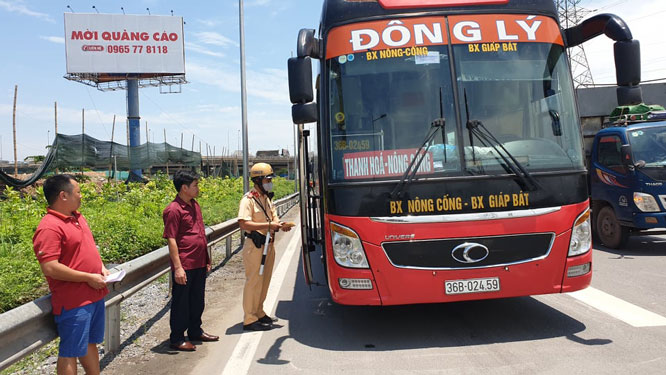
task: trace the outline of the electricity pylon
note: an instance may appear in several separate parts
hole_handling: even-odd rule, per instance
[[[569,49],[569,61],[571,66],[573,79],[575,88],[593,86],[594,82],[584,48],[582,44]],[[558,10],[561,23],[565,28],[569,28],[578,25],[591,11],[579,6],[582,0],[557,0],[556,3]]]

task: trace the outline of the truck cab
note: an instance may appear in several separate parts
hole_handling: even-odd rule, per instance
[[[611,248],[618,248],[624,246],[629,235],[650,229],[666,229],[666,140],[666,111],[656,111],[644,116],[647,121],[619,121],[599,131],[594,138],[590,155],[589,172],[591,200],[593,212],[593,231],[604,245]],[[663,233],[659,231],[651,234]]]

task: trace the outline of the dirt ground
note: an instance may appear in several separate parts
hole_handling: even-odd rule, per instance
[[[102,374],[160,374],[189,373],[193,365],[213,354],[210,350],[226,350],[218,346],[224,343],[206,343],[194,342],[198,349],[191,353],[178,352],[169,348],[169,310],[168,283],[164,282],[157,289],[145,288],[144,293],[155,293],[159,295],[156,301],[147,296],[137,296],[137,300],[132,301],[133,295],[121,309],[122,328],[121,335],[121,351],[116,355],[105,353],[101,355]],[[224,262],[224,245],[215,248],[213,258],[217,265],[208,276],[206,286],[206,305],[203,317],[203,329],[210,333],[221,336],[240,327],[242,322],[242,292],[245,279],[242,255],[239,250],[240,241],[237,237],[232,247],[237,253]],[[285,221],[298,221],[298,213],[297,205],[281,218]],[[276,249],[286,245],[278,237]]]
[[[121,349],[117,355],[106,353],[101,356],[101,366],[103,374],[144,374],[173,373],[170,365],[158,369],[154,367],[155,359],[161,357],[181,354],[169,348],[169,314],[168,283],[165,282],[160,293],[164,293],[163,304],[157,305],[144,306],[151,311],[142,324],[139,324],[134,332],[121,335]],[[206,322],[224,314],[236,305],[243,288],[244,280],[244,271],[241,253],[236,253],[226,263],[218,265],[208,277],[206,285],[206,306],[203,318],[204,327],[206,331]],[[187,353],[189,360],[195,361],[201,357],[205,356],[205,352],[200,349],[193,353]],[[137,325],[130,322],[122,311],[123,325]],[[165,365],[170,362],[170,358],[165,358]],[[211,332],[219,335],[224,333],[220,332]],[[243,316],[238,316],[239,322]]]

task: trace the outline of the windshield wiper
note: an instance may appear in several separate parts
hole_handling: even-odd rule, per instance
[[[431,126],[421,146],[417,150],[414,157],[406,169],[397,185],[394,188],[390,194],[391,199],[395,198],[400,194],[405,183],[411,183],[422,162],[425,158],[428,150],[424,151],[425,146],[431,142],[437,133],[438,130],[445,127],[445,118],[437,118],[431,122]]]
[[[470,137],[470,143],[472,150],[473,160],[475,161],[473,141],[473,134],[482,143],[484,147],[492,147],[496,154],[502,159],[505,170],[517,176],[521,182],[521,188],[531,191],[538,190],[540,187],[538,183],[522,164],[504,147],[503,143],[498,140],[494,136],[479,120],[470,120],[469,110],[466,92],[464,89],[464,97],[467,120],[466,124]],[[500,148],[504,153],[500,152]]]

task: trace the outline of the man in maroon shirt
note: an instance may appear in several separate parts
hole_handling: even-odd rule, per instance
[[[184,334],[187,329],[189,340],[196,341],[217,341],[219,337],[205,333],[201,327],[202,323],[201,319],[205,305],[204,298],[206,273],[211,270],[211,261],[208,255],[204,224],[199,204],[195,200],[199,193],[198,182],[198,175],[190,171],[182,171],[176,172],[173,181],[178,193],[176,197],[165,209],[163,213],[164,229],[163,237],[167,239],[173,276],[173,281],[170,321],[170,347],[176,350],[187,351],[194,351],[197,347],[185,338]]]
[[[46,277],[51,293],[51,301],[60,340],[57,374],[76,374],[77,370],[77,357],[87,374],[100,374],[98,351],[96,345],[104,340],[104,297],[108,292],[104,277],[110,273],[104,266],[85,218],[77,211],[80,206],[81,198],[79,185],[71,175],[55,175],[45,181],[43,188],[48,205],[47,213],[38,226],[33,238],[33,247],[43,273]]]

